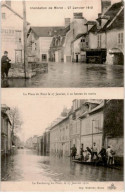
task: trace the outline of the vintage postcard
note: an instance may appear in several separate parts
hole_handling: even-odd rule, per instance
[[[28,88],[90,88],[99,87],[123,87],[123,70],[124,48],[123,33],[124,35],[124,4],[122,0],[97,0],[59,1],[38,1],[16,1],[10,0],[12,1],[1,1],[1,37],[2,46],[1,50],[3,55],[2,62],[2,87],[19,88],[27,87]]]
[[[7,1],[3,0],[1,4],[1,118],[1,179],[0,184],[2,192],[90,192],[115,192],[124,191],[124,0],[118,0],[55,0],[47,1],[39,0],[11,0]]]
[[[115,96],[113,92],[109,99],[108,93],[105,99],[101,99],[102,95],[94,94],[93,96],[88,92],[84,92],[80,94],[69,90],[60,91],[56,90],[47,90],[19,89],[17,94],[17,89],[4,89],[2,92],[1,119],[1,138],[2,142],[1,149],[1,187],[2,191],[86,191],[124,191],[124,137],[123,118],[124,106],[123,95]]]

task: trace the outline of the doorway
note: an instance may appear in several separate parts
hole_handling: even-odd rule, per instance
[[[22,50],[15,50],[15,63],[20,64],[18,63],[22,63]]]

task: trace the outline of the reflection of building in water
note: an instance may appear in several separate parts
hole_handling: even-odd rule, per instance
[[[18,13],[13,10],[11,6],[11,2],[7,1],[9,2],[2,3],[1,8],[1,13],[2,15],[1,20],[1,24],[2,42],[2,54],[4,51],[8,51],[9,54],[8,55],[12,62],[13,63],[22,63],[23,61],[23,18]]]

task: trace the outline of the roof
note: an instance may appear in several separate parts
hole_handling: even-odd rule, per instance
[[[14,10],[9,6],[5,3],[3,3],[2,2],[1,7],[6,7],[16,15],[21,19],[23,20],[23,17]],[[28,25],[31,23],[27,22]]]
[[[56,126],[58,125],[65,120],[68,119],[69,116],[66,117],[58,118],[57,121],[53,122],[53,123],[50,129],[52,129]]]
[[[51,43],[50,48],[55,48],[62,47],[65,41],[65,37],[67,33],[70,29],[70,25],[66,27],[67,28],[57,30],[57,32],[53,38]],[[62,37],[61,42],[59,45],[60,46],[55,46],[54,43],[54,39],[57,38],[57,40],[60,35]]]
[[[84,25],[93,25],[97,22],[95,21],[86,21],[88,22]]]
[[[88,112],[84,112],[79,118],[83,118],[87,116],[88,114],[92,114],[93,112],[98,111],[104,107],[104,102],[103,101],[94,108]]]
[[[81,33],[79,34],[78,34],[74,40],[73,41],[73,42],[85,35],[87,33]]]
[[[115,22],[118,16],[119,18],[119,14],[121,16],[120,23],[119,22],[117,19],[117,26],[115,26],[115,29],[118,25],[118,28],[121,27],[120,25],[124,26],[124,13],[123,8],[124,10],[123,6],[123,2],[120,2],[116,3],[110,6],[104,14],[104,15],[101,16],[102,19],[104,16],[108,16],[109,18],[104,26],[100,31],[100,32],[105,30],[110,28],[108,28],[109,25],[114,23],[114,20]]]
[[[61,30],[65,28],[60,26],[61,27],[57,26],[59,27],[45,27],[35,26],[31,26],[28,32],[28,36],[32,30],[38,37],[52,37],[56,34],[58,30]]]
[[[118,28],[122,26],[124,26],[124,20],[123,22],[124,18],[123,20],[124,16],[123,18],[124,13],[123,8],[123,2],[117,2],[119,3],[115,3],[110,6],[104,14],[97,18],[97,20],[104,19],[102,18],[107,18],[107,22],[106,23],[103,27],[103,28],[98,29],[97,26],[97,24],[93,25],[91,29],[90,28],[89,32],[102,32],[106,30],[106,29],[110,29],[108,27],[109,25],[114,23],[115,21],[116,23],[114,25],[115,28],[118,27]],[[119,17],[119,20],[117,20],[117,23],[116,20],[117,17]],[[120,22],[118,21],[120,20]],[[117,26],[115,26],[116,24]]]

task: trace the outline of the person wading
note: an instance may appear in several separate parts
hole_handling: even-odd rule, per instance
[[[92,152],[92,160],[94,160],[94,156],[95,156],[97,161],[98,157],[97,152],[97,147],[95,142],[93,143]]]
[[[8,73],[11,66],[10,60],[11,61],[8,57],[8,52],[6,51],[4,51],[4,54],[1,59],[1,70],[2,78],[3,80],[5,76],[4,76],[5,74],[7,79],[8,77]]]
[[[77,148],[75,147],[75,143],[74,145],[71,149],[72,152],[71,153],[72,158],[75,159],[77,151]]]

